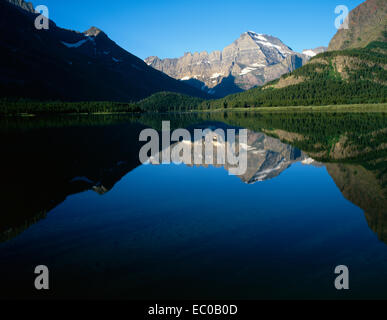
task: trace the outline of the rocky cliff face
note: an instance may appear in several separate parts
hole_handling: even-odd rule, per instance
[[[154,56],[144,59],[146,63],[154,68],[163,72],[176,79],[182,80],[194,86],[199,87],[204,90],[217,97],[240,91],[249,89],[253,87],[262,85],[267,82],[275,79],[286,73],[290,72],[300,67],[308,60],[308,56],[297,53],[283,43],[277,38],[267,35],[260,34],[250,31],[243,34],[235,41],[221,51],[194,53],[186,53],[182,58],[168,59],[160,59]]]
[[[348,29],[343,29],[339,30],[329,44],[329,51],[342,50],[352,48],[364,47],[372,41],[387,41],[386,35],[387,35],[387,0],[367,0],[349,13],[348,19],[349,27]]]

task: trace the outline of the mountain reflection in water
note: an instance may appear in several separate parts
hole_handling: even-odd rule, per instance
[[[101,118],[78,118],[71,120],[44,120],[43,124],[37,120],[27,120],[10,121],[1,125],[1,135],[3,155],[1,159],[2,181],[0,189],[1,194],[0,235],[0,255],[32,226],[38,224],[70,196],[88,191],[96,192],[103,197],[111,191],[122,179],[143,166],[139,161],[139,151],[142,145],[138,140],[141,130],[151,127],[159,129],[161,118],[153,119],[133,117]],[[387,244],[386,159],[386,143],[377,139],[384,130],[369,132],[376,142],[368,144],[366,149],[353,144],[353,137],[347,130],[341,137],[332,142],[325,137],[309,137],[303,132],[292,131],[284,126],[276,128],[272,122],[266,127],[262,125],[260,130],[248,125],[251,116],[247,117],[245,127],[241,118],[222,115],[221,120],[212,115],[207,118],[195,117],[187,119],[179,118],[174,125],[177,129],[179,126],[190,129],[197,128],[248,128],[248,164],[246,173],[238,177],[242,184],[253,185],[270,182],[275,184],[278,178],[294,165],[311,166],[326,170],[344,197],[353,204],[362,209],[370,229],[377,234],[379,239]],[[189,195],[180,194],[182,211],[189,210]],[[203,201],[203,212],[214,210],[210,202]],[[376,120],[385,123],[385,116],[378,115]],[[190,180],[184,181],[184,177],[179,177],[183,184],[189,184]],[[136,186],[126,192],[136,193]],[[148,183],[152,184],[152,178],[144,175],[144,179],[150,179]],[[300,202],[308,200],[299,194]],[[325,141],[330,141],[329,149],[324,145]],[[284,210],[284,205],[280,204],[277,210]],[[206,175],[205,171],[198,171],[198,175]],[[175,188],[180,189],[185,185],[176,185]],[[152,204],[157,211],[157,202]],[[228,188],[226,180],[223,188]],[[277,203],[272,203],[274,211]],[[264,121],[258,115],[257,120]]]

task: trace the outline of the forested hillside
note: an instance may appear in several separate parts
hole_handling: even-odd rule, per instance
[[[312,105],[327,105],[361,103],[382,103],[387,101],[387,44],[383,42],[373,42],[365,48],[328,52],[317,55],[306,65],[262,87],[253,89],[242,93],[228,96],[222,99],[202,102],[199,109],[208,109],[252,107],[258,107]]]

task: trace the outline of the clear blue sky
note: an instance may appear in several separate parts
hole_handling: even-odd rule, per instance
[[[250,30],[260,33],[270,34],[279,38],[287,45],[298,51],[328,44],[335,32],[334,22],[336,17],[334,10],[337,5],[345,5],[351,10],[364,1],[360,0],[278,0],[274,1],[252,0],[149,0],[145,1],[123,0],[98,1],[94,0],[43,0],[39,2],[32,0],[34,5],[43,4],[47,5],[50,11],[50,16],[59,26],[79,31],[85,31],[91,26],[98,27],[107,33],[111,39],[130,52],[143,59],[149,56],[154,55],[164,58],[169,57],[178,57],[187,52],[220,50],[239,37],[241,33]]]

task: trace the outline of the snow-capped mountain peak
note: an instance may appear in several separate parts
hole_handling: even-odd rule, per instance
[[[284,57],[286,57],[292,54],[294,54],[293,50],[284,44],[279,39],[269,35],[261,34],[257,33],[253,31],[248,31],[246,34],[251,37],[258,46],[267,48],[268,49],[272,49],[276,50]]]
[[[92,27],[83,33],[85,34],[85,35],[89,37],[95,37],[99,35],[100,34],[104,34],[104,32],[98,28],[96,27]]]
[[[160,59],[154,56],[144,59],[146,63],[156,69],[165,73],[173,78],[185,81],[189,84],[219,97],[249,89],[253,87],[260,86],[281,76],[282,74],[290,72],[301,66],[307,61],[307,57],[296,52],[286,45],[279,39],[270,35],[257,33],[252,31],[243,32],[240,37],[220,51],[187,53],[180,58]]]

